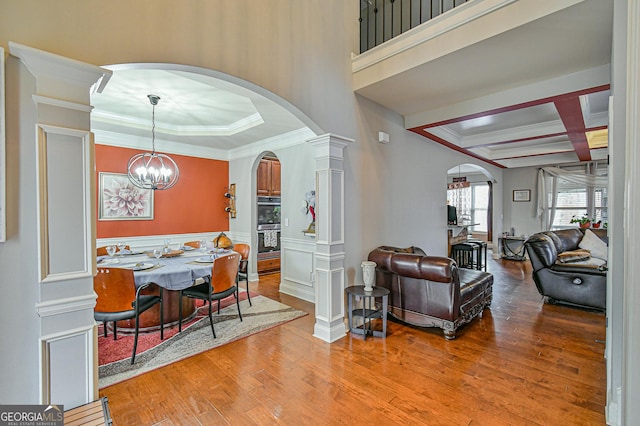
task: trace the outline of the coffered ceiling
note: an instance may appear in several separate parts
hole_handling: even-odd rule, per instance
[[[210,70],[167,64],[127,64],[104,67],[113,70],[113,75],[103,91],[92,95],[92,129],[96,134],[96,142],[133,148],[149,149],[152,130],[152,106],[147,96],[151,94],[159,96],[160,100],[155,108],[155,136],[158,150],[182,154],[209,157],[224,157],[228,152],[267,140],[282,139],[285,135],[301,131],[308,131],[307,126],[291,107],[264,90],[253,88],[250,84]]]
[[[541,3],[537,0],[485,0],[469,2],[399,37],[355,58],[353,62],[355,92],[403,115],[406,129],[437,143],[502,168],[547,165],[606,159],[608,154],[607,137],[613,2],[598,0],[561,0]],[[448,19],[452,29],[443,30]],[[484,4],[494,9],[482,10]]]

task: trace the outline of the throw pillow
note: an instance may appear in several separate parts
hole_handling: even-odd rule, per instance
[[[575,250],[573,251],[569,251],[563,252],[558,254],[558,262],[563,263],[570,263],[583,261],[591,259],[591,253],[587,250]]]
[[[579,244],[579,248],[585,249],[590,251],[592,257],[607,260],[608,253],[607,250],[607,244],[592,232],[588,229],[587,229],[583,238]]]

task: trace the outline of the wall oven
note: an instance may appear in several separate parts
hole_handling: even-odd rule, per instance
[[[257,223],[258,245],[258,259],[274,258],[280,256],[280,207],[281,209],[280,197],[271,197],[259,196],[257,199]]]
[[[280,219],[281,205],[279,197],[257,197],[257,223],[258,227],[265,225],[271,225],[280,224]]]

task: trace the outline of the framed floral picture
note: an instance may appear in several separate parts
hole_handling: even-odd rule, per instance
[[[99,220],[154,220],[154,212],[153,199],[154,195],[152,190],[138,188],[130,182],[126,174],[122,174],[101,172],[99,175]]]

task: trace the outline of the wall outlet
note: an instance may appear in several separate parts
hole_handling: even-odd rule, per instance
[[[284,226],[287,227],[289,226],[289,220],[288,218],[284,218]]]

